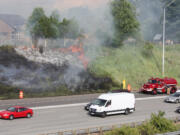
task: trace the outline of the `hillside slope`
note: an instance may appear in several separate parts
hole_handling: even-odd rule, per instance
[[[126,45],[120,48],[108,48],[104,47],[102,52],[99,56],[91,65],[91,72],[94,73],[99,76],[104,76],[112,78],[112,79],[116,84],[121,85],[123,80],[125,79],[127,83],[127,84],[131,84],[132,88],[137,89],[141,87],[143,83],[147,81],[148,78],[153,77],[162,77],[162,46],[158,45],[154,45],[154,47],[151,53],[148,49],[144,49],[144,46],[140,46]],[[172,46],[166,46],[165,51],[165,76],[170,77],[175,77],[180,84],[180,45],[174,45]]]
[[[105,78],[101,78],[95,77],[89,73],[87,69],[84,69],[82,64],[75,56],[68,54],[63,54],[57,51],[50,51],[45,54],[40,54],[38,51],[29,49],[24,50],[11,47],[12,46],[4,46],[0,48],[0,84],[11,86],[23,89],[26,91],[34,92],[47,91],[52,91],[61,90],[61,88],[63,92],[64,87],[69,90],[74,91],[90,90],[105,89],[110,87],[107,85],[112,83],[111,79]],[[0,94],[4,90],[0,88]]]

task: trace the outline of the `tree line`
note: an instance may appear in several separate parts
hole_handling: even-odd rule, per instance
[[[28,20],[27,27],[28,28],[34,45],[37,46],[39,39],[45,39],[45,45],[46,43],[46,39],[55,39],[60,38],[64,39],[69,38],[74,39],[81,35],[83,30],[81,30],[77,22],[73,19],[65,19],[67,18],[60,19],[60,16],[57,11],[53,11],[50,16],[47,16],[42,8],[35,8],[32,13]],[[143,34],[142,32],[140,35],[140,23],[137,18],[138,16],[136,10],[136,6],[135,8],[136,3],[141,2],[141,0],[139,1],[123,0],[114,0],[110,2],[111,12],[113,19],[114,33],[112,37],[107,37],[108,44],[112,45],[113,46],[121,46],[125,40],[126,40],[130,37],[137,39],[141,39],[141,34]],[[167,37],[174,40],[179,41],[180,31],[180,1],[178,0],[177,0],[167,8]],[[161,33],[162,31],[160,27],[162,26],[163,13],[160,20],[159,19],[159,24],[156,24],[156,28],[157,32]],[[164,1],[160,0],[163,6],[172,0]],[[150,30],[147,31],[152,34],[151,29],[153,30],[152,26],[150,27],[146,27]],[[145,24],[149,26],[149,23]],[[150,21],[151,19],[147,17]],[[146,37],[145,40],[147,40]],[[152,36],[151,39],[152,41]]]
[[[44,11],[43,8],[35,8],[32,13],[30,17],[28,18],[27,27],[30,33],[32,40],[33,45],[36,47],[37,47],[39,39],[44,39],[46,46],[46,39],[52,39],[63,38],[65,42],[66,37],[67,38],[71,38],[73,39],[78,37],[82,33],[77,22],[73,19],[69,19],[63,18],[61,21],[59,13],[57,11],[53,11],[50,16],[47,16]]]

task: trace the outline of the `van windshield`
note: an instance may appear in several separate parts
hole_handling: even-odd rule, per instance
[[[107,100],[101,99],[96,99],[92,101],[92,103],[93,105],[104,106]]]

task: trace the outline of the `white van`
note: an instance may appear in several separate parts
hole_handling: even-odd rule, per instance
[[[124,93],[109,93],[100,95],[97,99],[94,100],[92,105],[90,106],[89,110],[89,114],[92,115],[100,115],[101,117],[105,117],[106,115],[117,114],[123,113],[127,115],[128,114],[131,112],[135,111],[135,97],[133,93],[128,93],[122,92]]]

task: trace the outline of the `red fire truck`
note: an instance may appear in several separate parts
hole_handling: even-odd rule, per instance
[[[141,92],[146,93],[151,93],[155,95],[158,93],[167,93],[168,88],[170,91],[170,93],[175,93],[177,89],[177,81],[173,78],[168,78],[166,77],[162,79],[160,78],[150,78],[147,83],[144,84],[140,90]]]

